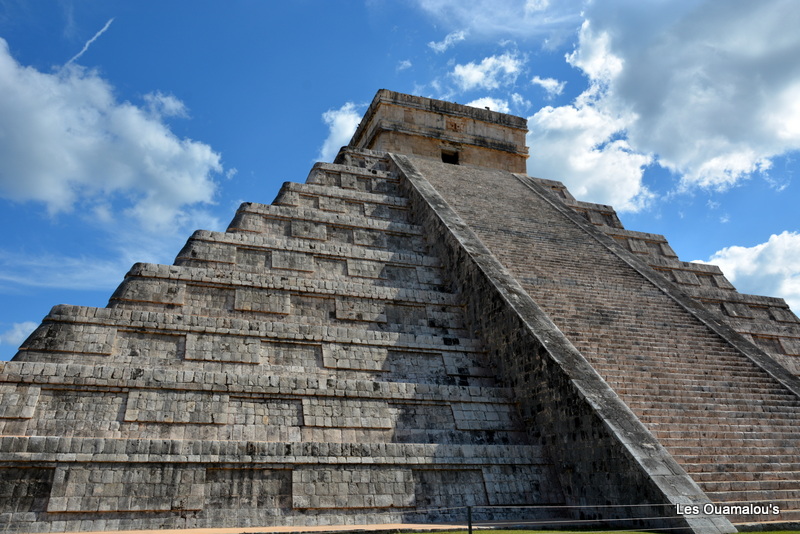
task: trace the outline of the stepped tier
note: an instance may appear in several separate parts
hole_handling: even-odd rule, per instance
[[[524,119],[381,90],[350,143],[333,162],[314,165],[305,184],[285,183],[272,204],[242,203],[226,232],[195,231],[171,265],[135,264],[103,308],[56,305],[11,361],[0,363],[0,523],[10,532],[464,521],[470,505],[476,520],[560,522],[561,527],[599,519],[604,527],[655,529],[711,534],[800,521],[800,433],[796,428],[800,407],[800,322],[781,299],[739,294],[716,266],[682,262],[663,236],[624,229],[612,207],[575,200],[561,183],[512,173],[525,167]],[[781,513],[768,514],[744,505],[777,506]],[[713,506],[708,514],[685,513],[692,506]]]

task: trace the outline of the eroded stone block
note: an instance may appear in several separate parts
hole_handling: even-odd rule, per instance
[[[228,410],[229,396],[225,394],[171,391],[131,390],[128,395],[124,419],[127,422],[142,422],[165,423],[228,424]]]

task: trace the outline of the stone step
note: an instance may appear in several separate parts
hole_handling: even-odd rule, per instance
[[[660,442],[669,449],[685,447],[704,447],[715,450],[719,447],[750,447],[754,449],[761,449],[771,447],[776,449],[796,447],[800,446],[800,440],[798,437],[780,438],[769,438],[765,437],[739,438],[689,438],[685,437],[671,438],[661,438]]]
[[[672,455],[676,460],[680,464],[685,468],[690,465],[699,464],[722,464],[730,466],[746,464],[751,464],[751,470],[763,470],[763,465],[771,465],[782,464],[793,465],[798,460],[795,449],[793,453],[781,455],[771,454],[766,455],[760,454],[740,454],[736,454],[727,456],[719,454],[683,454],[673,453]],[[793,466],[788,468],[794,470]]]
[[[407,198],[392,195],[369,193],[345,189],[339,187],[310,184],[301,184],[285,182],[273,204],[274,205],[288,206],[317,209],[328,212],[408,223],[410,217]]]
[[[717,507],[728,505],[730,510],[737,510],[737,506],[759,505],[765,512],[756,514],[732,513],[726,515],[733,525],[738,527],[743,531],[762,531],[766,528],[776,531],[787,532],[795,532],[787,529],[792,529],[800,522],[800,508],[795,500],[778,500],[770,499],[768,495],[759,495],[753,497],[761,500],[727,503],[723,502],[717,503]],[[781,511],[778,515],[771,512],[776,507]],[[744,525],[752,525],[748,528]],[[723,511],[723,508],[716,508]]]
[[[464,421],[489,415],[486,405],[503,405],[511,412],[514,401],[513,393],[509,388],[391,382],[299,376],[279,376],[250,372],[218,372],[185,370],[174,366],[138,368],[131,366],[13,361],[0,363],[4,382],[36,387],[42,384],[57,385],[81,385],[91,389],[132,388],[158,392],[174,391],[183,394],[204,394],[223,393],[230,396],[245,396],[255,398],[334,399],[344,402],[388,403],[452,403],[460,405],[466,413]]]
[[[724,461],[696,463],[681,461],[681,466],[688,472],[692,474],[692,479],[696,476],[713,480],[722,480],[728,477],[741,477],[745,480],[751,478],[768,477],[772,479],[779,479],[783,477],[793,477],[792,473],[800,473],[800,462],[796,457],[794,463],[772,463],[760,461],[746,462],[739,462],[728,459]]]
[[[342,214],[331,213],[316,209],[244,203],[239,208],[227,231],[234,232],[268,233],[272,235],[292,237],[317,241],[355,244],[373,248],[425,253],[426,247],[421,227],[409,224]]]
[[[694,480],[699,483],[715,483],[728,482],[733,484],[747,482],[769,481],[790,482],[796,485],[792,487],[800,487],[800,471],[770,471],[752,472],[725,470],[710,472],[704,472],[692,471],[686,469]]]
[[[758,443],[758,446],[752,443],[744,444],[729,443],[721,440],[712,443],[697,445],[687,445],[676,443],[664,444],[673,455],[681,456],[694,455],[711,455],[724,457],[745,456],[758,456],[764,458],[775,456],[775,457],[786,456],[797,453],[798,449],[798,444],[794,444],[779,446],[774,446]]]
[[[240,246],[220,241],[211,241],[191,238],[176,258],[175,265],[179,266],[219,270],[263,273],[272,272],[307,278],[312,277],[322,280],[338,280],[349,277],[355,281],[367,279],[376,285],[422,289],[440,288],[444,285],[441,270],[437,264],[425,256],[394,254],[364,247],[344,246],[352,249],[359,248],[374,254],[340,255],[335,251],[321,250],[306,240],[284,239],[270,247]],[[280,247],[288,241],[302,242],[306,247]],[[230,236],[248,236],[254,234],[239,234],[231,233]]]
[[[348,165],[324,163],[316,163],[305,181],[309,184],[332,186],[344,189],[375,193],[382,193],[394,195],[399,195],[399,177],[385,170]],[[380,162],[375,161],[372,165],[382,166]]]
[[[800,429],[789,429],[782,431],[773,431],[753,429],[748,427],[742,427],[747,430],[731,430],[727,427],[724,429],[711,428],[705,429],[680,430],[672,428],[661,430],[655,430],[651,428],[651,433],[662,442],[670,440],[687,439],[695,439],[699,440],[710,439],[753,439],[758,440],[762,439],[771,440],[791,440],[800,439]]]
[[[800,411],[797,407],[789,406],[750,405],[746,404],[737,405],[715,404],[711,403],[703,404],[694,404],[686,403],[678,407],[672,407],[668,404],[657,403],[653,406],[649,406],[650,401],[632,401],[627,403],[632,409],[646,418],[667,416],[680,417],[686,419],[701,418],[710,423],[717,419],[720,423],[733,421],[739,424],[745,424],[745,420],[755,418],[762,420],[774,419],[780,417],[786,417],[790,420],[796,419],[797,415]]]
[[[742,357],[738,362],[725,364],[702,364],[695,362],[683,362],[672,359],[657,360],[645,365],[638,362],[634,363],[613,365],[600,362],[593,362],[593,366],[602,374],[614,377],[624,377],[630,373],[640,373],[645,376],[655,373],[663,377],[681,377],[692,376],[699,379],[706,377],[715,379],[721,376],[736,378],[741,377],[764,377],[764,371],[751,362]]]
[[[100,345],[111,345],[116,329],[162,333],[166,335],[184,335],[188,333],[259,338],[265,341],[287,343],[339,343],[343,340],[351,340],[351,344],[362,344],[371,346],[413,351],[482,352],[484,347],[481,341],[469,337],[424,335],[420,334],[374,331],[357,325],[323,326],[221,317],[196,316],[158,311],[128,310],[115,308],[96,308],[79,306],[59,305],[53,308],[42,323],[66,330],[62,335],[50,336],[55,340],[75,341],[79,337],[96,331],[99,338],[91,341]],[[99,337],[103,333],[112,336],[111,340],[104,340]],[[29,341],[33,342],[38,338],[34,336]]]
[[[421,267],[440,268],[441,264],[438,258],[422,253],[376,249],[356,244],[319,242],[305,239],[283,236],[276,236],[265,234],[225,232],[214,232],[206,230],[197,230],[187,242],[205,242],[210,247],[227,246],[253,250],[292,252],[308,254],[333,260],[338,259],[345,260],[349,259],[389,263],[412,267]],[[229,251],[215,260],[225,264],[234,264],[236,260],[234,251]],[[180,251],[178,258],[190,258],[191,254]]]
[[[800,403],[790,392],[783,392],[779,390],[772,392],[754,391],[738,395],[729,391],[725,392],[709,391],[664,389],[659,387],[654,391],[648,391],[647,387],[637,388],[621,388],[613,383],[609,385],[628,402],[635,403],[641,407],[654,407],[666,405],[668,407],[678,409],[688,405],[722,405],[730,407],[735,406],[776,406],[799,407]]]
[[[759,503],[757,502],[766,503],[777,501],[789,502],[795,500],[800,504],[800,488],[795,488],[791,489],[759,490],[748,491],[746,490],[733,490],[727,491],[723,490],[717,491],[706,491],[707,496],[715,503]]]
[[[121,300],[181,305],[185,298],[185,286],[190,283],[221,289],[247,289],[255,292],[305,294],[348,297],[408,304],[429,304],[437,306],[460,306],[459,294],[415,288],[377,286],[366,280],[320,280],[315,278],[299,277],[283,272],[258,273],[221,271],[190,267],[156,264],[136,263],[127,274],[126,278],[112,297],[110,301]]]
[[[722,481],[700,481],[695,478],[705,492],[728,492],[737,491],[752,492],[775,491],[800,491],[800,478],[771,480],[739,480],[741,479]]]

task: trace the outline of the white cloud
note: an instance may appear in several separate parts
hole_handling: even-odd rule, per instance
[[[342,146],[346,146],[350,141],[361,119],[361,115],[357,110],[356,103],[348,102],[338,109],[331,109],[322,114],[322,119],[329,128],[329,133],[322,146],[318,155],[318,159],[322,161],[332,161]]]
[[[418,5],[426,12],[448,28],[466,29],[470,34],[485,39],[499,36],[506,37],[512,36],[523,39],[538,38],[544,37],[550,42],[559,42],[574,31],[581,21],[580,14],[584,0],[560,0],[556,2],[545,0],[417,0]]]
[[[38,323],[30,321],[19,323],[13,323],[12,327],[4,332],[0,333],[0,343],[17,347],[40,325]]]
[[[734,246],[723,248],[712,255],[707,263],[718,265],[740,292],[754,294],[772,296],[781,295],[795,312],[800,311],[800,233],[785,231],[780,234],[771,236],[767,242],[750,247]]]
[[[523,97],[520,93],[512,93],[511,97],[514,104],[518,109],[522,110],[526,110],[531,107],[531,102]]]
[[[412,67],[412,62],[409,60],[403,60],[398,63],[398,64],[396,68],[396,71],[400,72],[409,68]]]
[[[621,135],[627,120],[605,113],[589,101],[579,101],[573,106],[545,107],[528,119],[528,144],[530,152],[528,163],[528,174],[564,182],[577,199],[612,205],[619,211],[638,211],[645,207],[654,197],[642,183],[643,168],[652,162],[650,155],[635,153]]]
[[[507,101],[490,97],[484,97],[472,101],[466,104],[468,106],[484,109],[489,108],[490,110],[502,113],[510,113],[510,109]]]
[[[547,97],[551,99],[561,94],[565,88],[566,82],[564,81],[559,81],[553,78],[542,78],[537,75],[530,82],[541,87],[547,92]]]
[[[135,218],[140,227],[150,231],[172,229],[182,219],[191,218],[194,205],[212,202],[216,187],[212,174],[223,171],[219,156],[206,144],[176,137],[162,120],[162,116],[180,116],[187,111],[177,98],[159,93],[148,95],[145,109],[115,99],[112,87],[95,72],[76,66],[69,66],[54,74],[47,74],[18,64],[11,56],[6,42],[0,38],[0,135],[0,196],[16,201],[36,201],[44,203],[50,213],[69,212],[79,205],[86,214],[115,201],[117,210]]]
[[[604,105],[621,113],[629,113],[635,118],[626,126],[629,141],[638,151],[657,154],[659,164],[680,175],[683,189],[697,187],[724,189],[752,175],[770,169],[774,157],[800,148],[800,61],[800,34],[796,30],[800,21],[800,12],[792,0],[767,0],[756,3],[741,1],[688,1],[634,4],[616,1],[588,4],[585,15],[589,23],[582,28],[580,46],[568,60],[584,71],[593,83],[604,82],[608,84]]]
[[[144,97],[149,112],[153,115],[159,118],[164,117],[175,117],[188,118],[188,111],[183,102],[173,95],[168,95],[158,92],[146,94]]]
[[[467,32],[463,30],[459,30],[449,33],[441,42],[429,42],[427,45],[437,53],[442,53],[457,43],[465,40],[467,36]]]
[[[480,63],[471,62],[463,65],[457,64],[451,74],[462,91],[466,91],[474,89],[496,89],[503,85],[513,84],[520,72],[524,62],[513,53],[506,53],[501,55],[485,57]]]

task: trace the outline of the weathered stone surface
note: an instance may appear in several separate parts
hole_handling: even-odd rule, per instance
[[[0,362],[0,523],[10,532],[375,523],[465,520],[465,506],[528,506],[524,508],[475,508],[476,519],[602,519],[605,526],[690,530],[705,533],[733,531],[726,517],[681,517],[675,505],[767,499],[782,506],[781,521],[800,520],[795,479],[800,386],[785,368],[800,372],[800,322],[781,299],[739,294],[716,267],[681,262],[663,236],[624,229],[612,207],[575,200],[560,182],[524,177],[524,119],[381,90],[349,146],[331,163],[315,164],[305,184],[284,184],[273,205],[243,203],[226,232],[195,231],[172,265],[135,264],[105,308],[56,306],[11,362]],[[733,514],[735,521],[760,521],[763,517]]]

